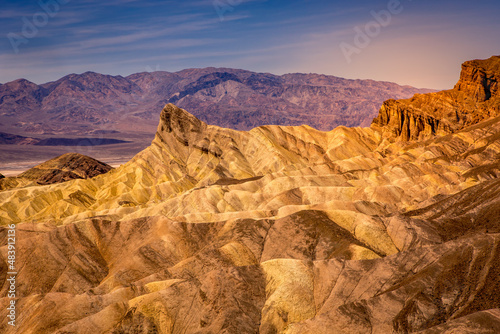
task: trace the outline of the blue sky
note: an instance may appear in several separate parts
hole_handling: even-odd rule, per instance
[[[460,65],[464,60],[500,55],[500,2],[496,0],[468,1],[453,0],[391,0],[329,1],[307,0],[214,0],[172,1],[148,0],[40,0],[26,1],[0,0],[0,82],[4,83],[19,78],[25,78],[37,83],[52,81],[68,74],[89,71],[117,75],[156,70],[169,71],[208,66],[241,68],[261,72],[280,74],[297,72],[329,74],[347,78],[384,80],[421,87],[443,89],[453,87],[459,76]],[[376,22],[372,12],[389,14],[379,16],[384,20]],[[50,4],[45,11],[39,3]],[[366,38],[357,37],[359,30]]]

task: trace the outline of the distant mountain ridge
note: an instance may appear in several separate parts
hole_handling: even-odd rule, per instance
[[[308,124],[321,130],[330,130],[338,125],[353,126],[368,126],[376,115],[380,105],[389,98],[399,99],[408,98],[417,93],[427,93],[431,90],[398,85],[394,83],[365,80],[353,80],[318,74],[293,74],[277,75],[225,68],[205,68],[201,69],[188,69],[173,73],[167,72],[146,72],[133,74],[126,77],[106,75],[90,72],[68,75],[56,81],[38,85],[27,80],[20,79],[0,85],[0,131],[16,134],[45,134],[50,135],[67,134],[80,135],[95,131],[108,130],[150,133],[156,126],[156,112],[168,102],[193,111],[195,116],[208,123],[240,130],[248,130],[256,126],[269,124],[290,125]]]

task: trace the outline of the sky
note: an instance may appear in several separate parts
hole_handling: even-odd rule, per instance
[[[173,72],[187,68],[226,67],[278,74],[293,73],[320,73],[352,79],[374,79],[422,88],[451,89],[459,78],[461,62],[472,59],[483,59],[500,54],[500,0],[467,1],[461,0],[363,0],[355,1],[333,0],[186,0],[182,1],[140,0],[32,0],[28,1],[0,0],[0,83],[5,83],[22,77],[38,84],[56,80],[68,74],[90,71],[106,74],[126,76],[133,73],[158,70]]]

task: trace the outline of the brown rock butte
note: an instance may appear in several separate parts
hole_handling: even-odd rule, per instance
[[[396,137],[405,141],[429,138],[435,135],[442,135],[454,132],[489,118],[500,115],[500,94],[499,90],[500,74],[500,56],[494,56],[486,60],[476,60],[465,62],[462,66],[462,71],[458,82],[453,89],[429,94],[417,94],[413,98],[404,100],[387,100],[381,107],[378,117],[373,120],[372,126],[380,128],[390,137]]]
[[[265,126],[242,132],[209,125],[170,103],[163,109],[154,141],[126,165],[91,179],[0,191],[0,218],[3,224],[16,223],[18,316],[15,330],[7,324],[8,285],[4,283],[7,270],[7,228],[0,228],[0,327],[2,333],[254,333],[497,333],[500,326],[500,116],[421,142],[389,141],[375,128],[338,128],[325,133],[309,127]]]

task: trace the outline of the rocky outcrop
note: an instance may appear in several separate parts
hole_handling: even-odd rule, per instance
[[[67,153],[36,166],[21,174],[18,176],[20,177],[35,181],[40,184],[49,184],[58,183],[73,179],[85,179],[90,178],[109,172],[112,168],[111,166],[87,156],[75,153]]]
[[[108,172],[113,168],[104,163],[89,157],[76,153],[67,153],[38,165],[22,173],[15,177],[4,178],[0,183],[0,190],[4,190],[19,187],[23,187],[35,184],[38,185],[46,185],[64,182],[75,179],[88,179]]]
[[[470,96],[477,102],[484,102],[492,98],[498,97],[500,86],[500,57],[493,57],[485,61],[477,60],[468,61],[463,64],[460,78],[454,89],[460,91],[461,91]]]
[[[443,134],[452,133],[469,126],[473,125],[486,119],[500,115],[500,94],[498,89],[500,76],[500,56],[495,56],[485,60],[476,60],[465,62],[462,66],[460,78],[454,89],[435,93],[423,94],[417,94],[413,98],[404,100],[391,100],[384,102],[377,117],[373,121],[372,126],[382,131],[388,138],[397,138],[404,141],[424,139]]]

